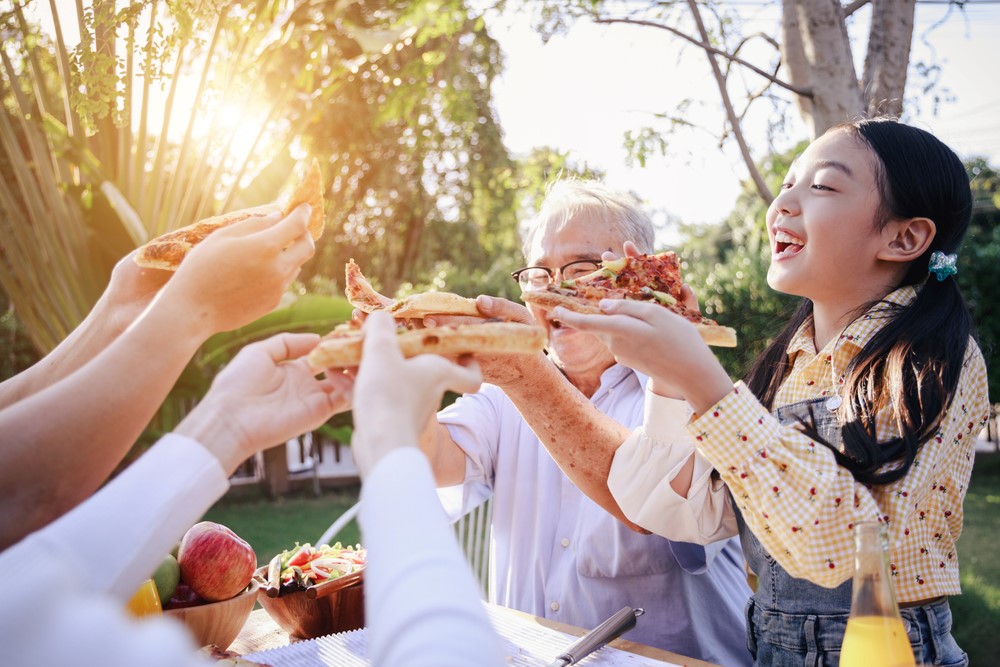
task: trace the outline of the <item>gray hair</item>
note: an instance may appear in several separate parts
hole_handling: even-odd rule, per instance
[[[561,179],[550,184],[538,213],[530,222],[526,230],[521,252],[527,257],[535,233],[546,223],[555,218],[562,222],[581,214],[587,214],[613,228],[621,243],[632,241],[642,253],[653,253],[655,234],[651,218],[639,205],[638,200],[630,194],[613,190],[598,181],[577,179]]]

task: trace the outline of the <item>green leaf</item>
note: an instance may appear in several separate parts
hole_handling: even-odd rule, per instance
[[[283,332],[308,332],[326,334],[338,324],[349,320],[354,308],[345,298],[321,295],[306,294],[297,298],[291,305],[274,311],[252,323],[233,331],[217,334],[204,343],[196,356],[197,364],[202,367],[219,367],[230,359],[246,344]]]

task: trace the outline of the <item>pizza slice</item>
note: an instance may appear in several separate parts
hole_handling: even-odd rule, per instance
[[[368,313],[390,307],[395,304],[394,300],[379,293],[373,288],[352,257],[345,266],[345,294],[349,302],[356,308],[363,312]]]
[[[308,228],[314,241],[322,235],[325,224],[322,178],[318,162],[314,160],[284,206],[274,203],[239,210],[207,218],[157,237],[140,247],[133,260],[140,266],[175,271],[188,253],[199,243],[216,230],[253,217],[264,217],[280,210],[286,216],[300,204],[307,203],[312,207]]]
[[[397,340],[403,356],[407,358],[427,353],[450,357],[455,357],[466,354],[510,355],[539,353],[543,350],[546,340],[545,330],[540,327],[516,322],[487,321],[482,323],[458,325],[447,325],[429,328],[411,329],[401,326],[397,328]],[[363,335],[360,323],[353,320],[338,326],[321,340],[308,356],[309,365],[317,371],[329,368],[350,368],[358,366],[361,360]]]
[[[674,252],[668,251],[654,255],[627,256],[604,262],[598,270],[574,280],[565,280],[557,285],[551,284],[540,290],[527,290],[522,293],[522,300],[550,310],[559,305],[577,312],[589,314],[603,314],[597,303],[602,299],[628,299],[654,302],[667,308],[695,324],[706,344],[723,347],[735,347],[737,343],[736,330],[721,325],[684,304],[681,291],[683,284],[680,274],[680,261]]]
[[[352,258],[345,267],[345,294],[352,305],[362,311],[368,313],[384,309],[396,319],[420,319],[432,315],[456,315],[476,317],[482,317],[473,299],[447,292],[430,291],[407,296],[397,301],[376,292]]]

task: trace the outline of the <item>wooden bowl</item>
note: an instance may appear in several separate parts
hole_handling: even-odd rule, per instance
[[[232,643],[246,622],[254,606],[259,588],[259,583],[252,579],[250,585],[241,593],[231,599],[184,608],[164,610],[163,614],[171,616],[185,624],[188,628],[198,646],[213,644],[224,650]]]
[[[365,626],[364,601],[364,581],[362,579],[356,583],[315,598],[309,598],[305,591],[283,592],[277,597],[268,597],[263,586],[259,590],[258,601],[275,622],[294,639],[310,639],[330,634],[359,629]],[[254,579],[265,580],[267,566],[258,569]]]

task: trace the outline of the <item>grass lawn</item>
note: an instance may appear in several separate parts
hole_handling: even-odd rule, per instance
[[[249,543],[254,549],[257,555],[258,564],[266,564],[274,555],[299,543],[314,543],[337,518],[358,500],[358,488],[352,488],[324,494],[318,497],[312,495],[287,497],[274,500],[265,499],[237,502],[221,501],[211,508],[204,518],[228,526]],[[352,520],[334,539],[345,545],[360,543],[360,533],[356,520]]]
[[[958,543],[963,594],[952,599],[954,617],[954,635],[961,646],[968,652],[973,667],[997,665],[1000,654],[1000,454],[980,454],[977,458],[966,502],[964,531]],[[295,542],[314,542],[338,516],[357,501],[357,488],[316,497],[308,496],[234,503],[224,500],[212,508],[205,518],[228,526],[249,542],[257,552],[258,563],[265,564],[275,553],[293,546]],[[337,538],[346,545],[361,542],[356,522],[352,520]]]
[[[961,566],[961,583],[964,594],[952,598],[951,604],[954,616],[954,635],[959,644],[968,652],[972,667],[997,665],[1000,654],[1000,458],[997,454],[979,454],[976,459],[969,491],[965,501],[965,516],[963,533],[958,542],[958,554]]]

